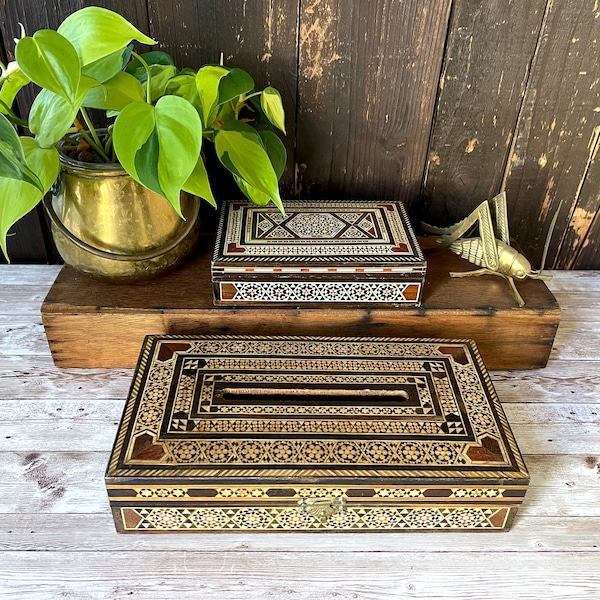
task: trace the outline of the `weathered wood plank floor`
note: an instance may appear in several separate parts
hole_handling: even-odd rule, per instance
[[[116,535],[102,479],[132,374],[130,370],[60,370],[54,367],[41,324],[39,306],[60,268],[55,266],[1,266],[0,271],[0,585],[0,597],[33,600],[43,598],[227,598],[358,599],[381,600],[401,598],[521,599],[600,598],[600,272],[556,272],[549,285],[562,307],[562,319],[548,367],[537,371],[492,372],[492,377],[532,476],[532,484],[511,532],[505,533],[292,534]]]

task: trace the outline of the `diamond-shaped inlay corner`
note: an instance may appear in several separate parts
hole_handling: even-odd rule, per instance
[[[130,460],[138,462],[141,461],[154,461],[159,460],[164,456],[165,452],[163,445],[159,442],[155,442],[155,437],[145,432],[135,437],[130,454]]]
[[[269,231],[264,237],[267,239],[271,239],[275,240],[282,239],[292,239],[294,235],[282,227],[277,227]]]
[[[470,444],[466,453],[469,459],[473,462],[499,463],[504,461],[502,450],[498,440],[486,435],[479,440],[479,444]]]
[[[349,227],[346,231],[341,234],[341,237],[347,239],[363,239],[368,237],[363,230],[356,227]]]
[[[305,239],[313,239],[336,238],[347,225],[331,213],[323,212],[321,213],[298,213],[290,216],[286,226],[300,238]]]
[[[274,226],[273,221],[269,219],[261,213],[258,213],[257,218],[257,229],[259,233],[259,236],[265,232],[271,230]]]

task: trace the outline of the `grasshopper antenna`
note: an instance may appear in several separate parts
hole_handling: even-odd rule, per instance
[[[550,280],[552,276],[547,276],[542,274],[544,269],[548,251],[550,243],[556,223],[560,210],[562,206],[562,201],[561,201],[558,208],[555,213],[550,224],[543,251],[540,269],[532,273],[530,277],[534,279],[539,279]]]

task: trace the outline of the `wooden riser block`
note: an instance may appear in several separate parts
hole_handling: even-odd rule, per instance
[[[41,308],[42,320],[55,364],[67,368],[134,368],[146,334],[213,334],[371,336],[474,339],[488,369],[531,369],[544,367],[548,360],[560,318],[560,307],[542,280],[527,280],[516,284],[526,304],[522,309],[518,307],[506,281],[494,276],[450,278],[449,271],[468,271],[476,268],[449,251],[436,248],[432,238],[419,239],[428,265],[422,304],[420,308],[300,307],[226,307],[213,305],[210,266],[213,238],[207,237],[201,240],[198,253],[178,269],[150,282],[124,285],[99,281],[65,266],[58,275]]]

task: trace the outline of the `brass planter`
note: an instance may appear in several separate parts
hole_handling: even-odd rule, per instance
[[[182,220],[164,198],[138,184],[117,164],[87,164],[61,156],[61,172],[50,197],[45,198],[45,206],[50,218],[53,237],[59,252],[64,261],[78,270],[117,282],[127,282],[151,277],[176,265],[194,248],[199,236],[199,198],[182,192],[181,207],[186,220]]]

